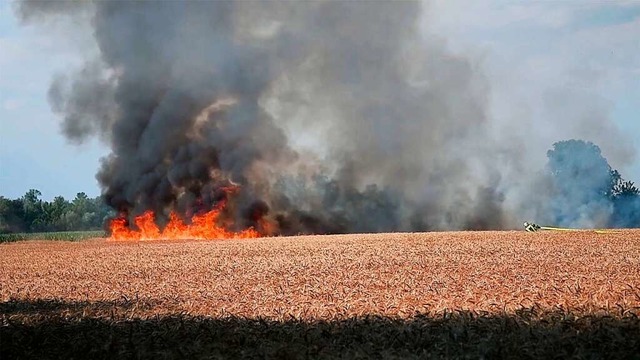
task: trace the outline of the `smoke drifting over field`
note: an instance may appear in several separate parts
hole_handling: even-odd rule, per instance
[[[495,135],[487,108],[488,85],[472,60],[448,52],[445,41],[418,31],[424,4],[417,2],[172,2],[26,2],[20,3],[16,11],[27,22],[54,15],[85,16],[89,13],[101,58],[89,60],[80,72],[54,79],[49,95],[54,110],[62,116],[64,134],[75,143],[95,135],[109,142],[112,152],[103,161],[97,177],[109,204],[129,217],[152,209],[163,223],[171,210],[187,218],[228,198],[224,219],[230,228],[258,227],[271,224],[263,233],[334,232],[505,228],[519,226],[523,216],[538,215],[541,195],[528,193],[533,185],[521,183],[530,172],[519,143],[505,140],[515,134]]]

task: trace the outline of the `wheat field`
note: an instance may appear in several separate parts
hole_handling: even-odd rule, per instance
[[[80,242],[28,241],[0,244],[1,352],[9,358],[77,357],[196,358],[367,358],[481,357],[546,358],[552,356],[584,358],[599,357],[635,358],[640,352],[640,231],[621,230],[600,234],[589,231],[528,233],[519,231],[412,233],[284,237],[243,240],[118,242],[99,239]]]

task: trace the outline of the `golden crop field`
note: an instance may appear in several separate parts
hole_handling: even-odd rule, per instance
[[[635,358],[640,352],[640,231],[627,230],[600,234],[592,232],[457,232],[286,237],[242,240],[119,242],[100,239],[81,242],[25,241],[0,245],[1,352],[9,358],[133,357],[138,358],[348,358],[499,357],[526,358],[570,357],[583,358]]]

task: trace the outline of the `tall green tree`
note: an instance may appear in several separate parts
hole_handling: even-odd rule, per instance
[[[40,191],[35,189],[31,189],[22,197],[22,201],[24,212],[24,220],[28,227],[28,231],[41,231],[45,230],[47,220],[43,210],[42,201],[40,198],[42,195]]]
[[[554,217],[557,224],[565,226],[581,226],[587,223],[610,226],[623,227],[640,227],[640,195],[636,186],[630,181],[625,181],[617,170],[612,169],[602,154],[600,148],[595,144],[581,140],[566,140],[554,144],[552,149],[547,152],[548,162],[547,167],[553,180],[554,192],[550,206],[550,210]]]
[[[24,217],[24,207],[22,203],[22,199],[9,199],[3,196],[0,196],[0,233],[22,232],[27,230],[27,229]]]
[[[612,175],[613,179],[612,194],[613,207],[612,226],[617,227],[626,227],[630,228],[635,227],[640,227],[640,190],[633,182],[624,180],[617,170],[613,170]]]

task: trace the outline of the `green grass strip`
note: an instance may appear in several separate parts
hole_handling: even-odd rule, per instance
[[[79,241],[94,238],[106,237],[106,232],[99,230],[101,231],[78,231],[56,232],[30,233],[22,233],[0,234],[0,243],[28,240],[43,240],[66,241]]]

